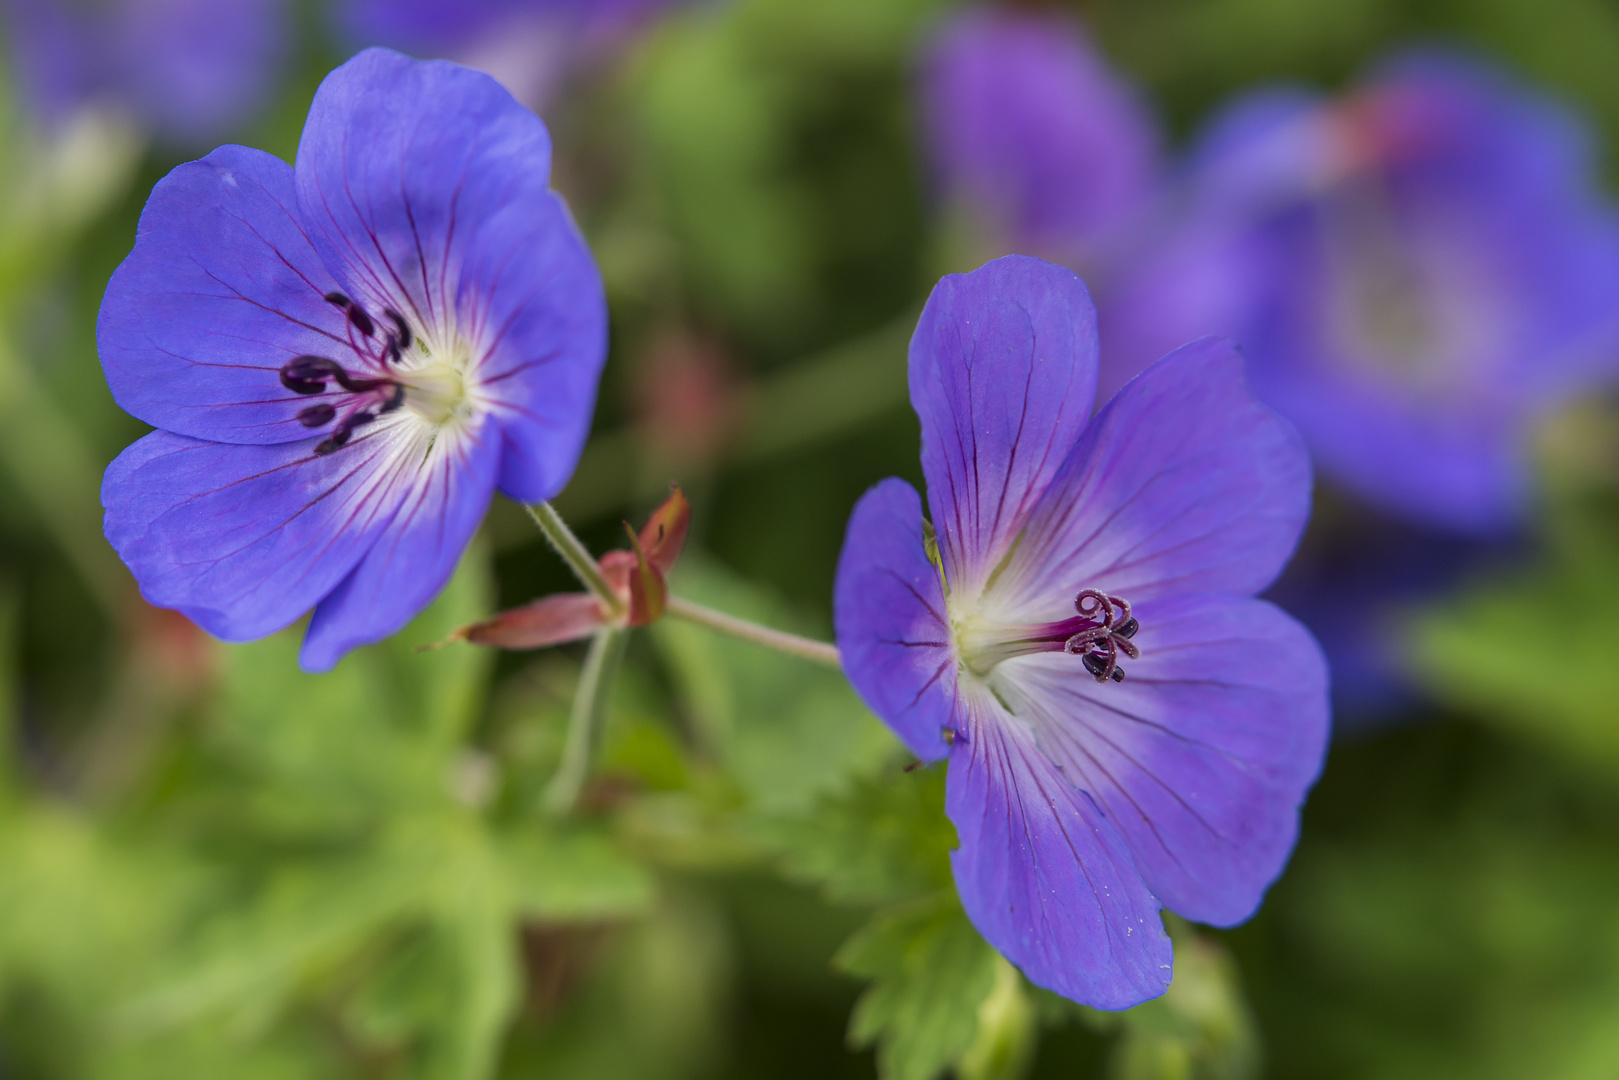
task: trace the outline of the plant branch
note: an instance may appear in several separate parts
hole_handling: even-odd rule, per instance
[[[666,613],[761,646],[836,668],[840,667],[840,657],[835,645],[766,627],[704,606],[672,594],[668,598]]]

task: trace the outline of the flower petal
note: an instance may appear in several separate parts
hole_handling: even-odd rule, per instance
[[[947,755],[943,731],[950,726],[956,693],[956,662],[938,571],[927,559],[923,543],[921,500],[913,487],[892,477],[871,488],[861,499],[851,517],[837,572],[834,597],[836,637],[846,675],[868,706],[921,758],[932,762]]]
[[[1327,672],[1321,650],[1303,627],[1269,603],[1246,598],[1200,596],[1148,601],[1136,606],[1140,659],[1127,660],[1125,682],[1098,684],[1070,655],[1046,654],[1013,659],[997,669],[991,683],[1016,716],[1032,725],[1037,746],[1073,784],[1096,800],[1125,841],[1147,886],[1172,911],[1200,922],[1227,927],[1248,919],[1285,863],[1297,836],[1299,806],[1320,770],[1329,727]]]
[[[952,855],[953,872],[963,904],[978,931],[1034,983],[1079,1002],[1103,1009],[1125,1009],[1162,994],[1171,982],[1172,948],[1159,916],[1160,905],[1144,885],[1127,850],[1104,813],[1037,750],[1031,736],[987,691],[963,692],[967,736],[954,742],[947,781],[946,810],[957,829],[961,845]]]
[[[246,446],[205,442],[161,431],[151,433],[125,450],[108,468],[102,488],[106,537],[138,580],[143,595],[155,605],[181,610],[211,633],[227,640],[252,640],[285,627],[309,609],[349,573],[392,519],[400,499],[395,456],[380,422],[338,453],[316,457],[313,439],[269,446]]]
[[[419,326],[453,334],[465,248],[487,220],[508,203],[543,202],[549,195],[550,139],[543,123],[485,74],[442,61],[418,62],[388,50],[368,48],[331,73],[316,92],[300,141],[295,170],[298,201],[318,251],[355,297],[373,310],[393,306]]]
[[[513,203],[490,218],[467,249],[459,320],[479,361],[476,376],[478,392],[504,429],[504,453],[499,479],[500,488],[515,500],[531,502],[552,498],[566,486],[588,435],[599,378],[607,353],[607,309],[602,280],[590,253],[559,196],[551,193]]]
[[[1229,341],[1207,337],[1169,354],[1127,385],[1100,412],[1041,501],[995,590],[1002,616],[1041,620],[1069,615],[1077,591],[1093,587],[1137,603],[1148,598],[1202,592],[1254,593],[1272,581],[1293,549],[1309,513],[1310,463],[1300,438],[1290,425],[1253,399],[1244,382],[1242,358]]]
[[[381,639],[403,628],[445,586],[483,517],[492,498],[500,444],[485,432],[429,432],[411,425],[411,438],[400,440],[398,458],[402,463],[398,513],[347,577],[317,606],[300,654],[300,665],[308,671],[328,671],[349,650]]]
[[[969,274],[945,276],[932,292],[911,343],[909,365],[910,397],[922,424],[922,459],[931,510],[952,591],[975,593],[992,572],[1084,428],[1092,407],[1097,375],[1096,313],[1084,284],[1072,271],[1026,256],[1006,256]]]
[[[551,498],[567,483],[584,443],[606,350],[607,315],[600,275],[562,200],[549,190],[550,137],[543,123],[489,76],[443,61],[420,63],[386,50],[371,48],[333,72],[317,92],[299,148],[296,171],[299,202],[319,250],[354,296],[373,310],[396,309],[413,322],[435,350],[466,350],[474,359],[471,384],[503,426],[506,457],[500,472],[501,489],[523,502]]]
[[[274,443],[306,440],[309,432],[294,419],[299,410],[322,397],[301,397],[279,384],[279,368],[299,354],[337,356],[348,351],[342,314],[322,299],[336,286],[298,220],[291,167],[268,153],[227,145],[198,161],[179,166],[157,184],[141,216],[134,249],[111,278],[98,319],[97,344],[108,382],[117,404],[146,423],[183,435],[231,443]]]

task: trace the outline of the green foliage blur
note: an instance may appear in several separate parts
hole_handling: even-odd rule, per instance
[[[967,923],[950,883],[942,771],[918,768],[835,673],[669,621],[634,636],[579,815],[558,821],[541,798],[559,758],[582,650],[493,655],[462,646],[420,652],[463,622],[573,584],[516,506],[498,505],[450,588],[410,629],[315,678],[297,672],[295,630],[253,645],[223,646],[143,602],[100,534],[99,472],[142,428],[111,403],[94,353],[94,313],[152,183],[190,151],[153,143],[114,117],[89,114],[48,135],[30,123],[7,88],[0,106],[0,1077],[51,1079],[357,1077],[459,1080],[867,1077],[1353,1078],[1593,1078],[1619,1075],[1619,410],[1597,401],[1560,420],[1540,447],[1544,495],[1535,550],[1410,618],[1401,647],[1434,703],[1394,724],[1335,743],[1292,864],[1251,924],[1223,933],[1172,921],[1178,976],[1167,997],[1121,1015],[1087,1011],[1030,986]],[[697,507],[693,538],[673,584],[683,595],[775,625],[825,637],[834,563],[850,506],[879,477],[920,478],[904,376],[904,346],[923,297],[952,259],[920,168],[910,76],[921,34],[951,6],[935,0],[717,0],[677,10],[550,105],[558,178],[603,266],[615,337],[591,446],[558,508],[600,552],[679,480]],[[1093,0],[1078,8],[1114,62],[1139,81],[1179,136],[1235,91],[1274,78],[1335,87],[1389,46],[1439,38],[1482,50],[1585,107],[1611,151],[1619,142],[1619,9],[1601,0]],[[344,56],[308,7],[274,107],[232,136],[290,158],[313,87]]]

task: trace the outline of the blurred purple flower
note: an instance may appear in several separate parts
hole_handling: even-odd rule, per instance
[[[1115,236],[1145,208],[1156,187],[1160,165],[1160,139],[1154,119],[1137,94],[1107,67],[1074,20],[1051,12],[969,9],[946,24],[929,45],[922,65],[921,100],[927,151],[939,184],[949,196],[966,202],[987,219],[998,240],[1019,249],[1083,258]]]
[[[75,3],[70,0],[0,0],[0,10],[11,64],[32,109],[48,124],[55,124],[85,104],[102,101],[123,109],[172,140],[195,141],[220,134],[252,113],[267,97],[285,46],[284,0],[105,0],[99,3]]]
[[[1211,125],[1190,167],[1188,210],[1165,229],[1163,242],[1111,296],[1105,318],[1104,397],[1172,342],[1207,332],[1227,335],[1242,343],[1256,394],[1298,424],[1323,472],[1375,505],[1416,522],[1479,537],[1509,533],[1527,514],[1529,495],[1525,442],[1534,423],[1571,396],[1619,373],[1619,219],[1596,189],[1586,131],[1572,115],[1479,65],[1426,55],[1395,63],[1343,99],[1327,102],[1299,93],[1270,90],[1238,102]]]
[[[336,15],[342,31],[351,41],[366,45],[384,45],[417,55],[446,57],[483,70],[500,80],[524,103],[537,109],[549,100],[563,80],[580,67],[595,62],[656,13],[680,0],[346,0]]]
[[[835,594],[836,633],[850,681],[921,759],[950,758],[946,809],[961,838],[952,865],[964,907],[982,934],[1035,983],[1095,1007],[1121,1009],[1162,993],[1170,979],[1171,949],[1157,913],[1164,907],[1201,922],[1227,926],[1247,919],[1285,862],[1296,838],[1298,807],[1320,767],[1328,721],[1325,669],[1317,646],[1295,621],[1251,595],[1277,575],[1306,520],[1310,485],[1307,455],[1292,428],[1249,397],[1235,349],[1217,338],[1194,342],[1157,362],[1092,418],[1097,356],[1094,308],[1075,274],[1032,258],[1010,255],[967,275],[945,277],[931,296],[910,347],[910,391],[921,422],[932,537],[916,491],[897,478],[880,482],[856,505],[840,561]]]
[[[256,638],[280,629],[315,606],[301,658],[306,669],[325,670],[350,649],[398,630],[442,588],[497,488],[523,502],[550,498],[566,484],[585,438],[605,348],[605,306],[599,274],[561,199],[549,190],[550,140],[544,125],[488,77],[444,62],[421,63],[370,49],[331,73],[315,96],[293,167],[263,152],[230,145],[175,170],[156,186],[142,216],[134,249],[109,283],[98,325],[98,345],[110,388],[121,407],[159,429],[127,449],[108,469],[103,488],[106,534],[154,604],[178,609],[227,641]]]

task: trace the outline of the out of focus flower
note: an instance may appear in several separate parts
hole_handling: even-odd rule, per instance
[[[1507,533],[1524,520],[1531,499],[1525,448],[1533,425],[1572,396],[1619,373],[1619,218],[1596,188],[1586,132],[1575,117],[1490,70],[1454,59],[1424,56],[1394,64],[1343,98],[1326,102],[1303,93],[1268,91],[1239,102],[1211,125],[1190,167],[1188,211],[1166,229],[1164,243],[1109,300],[1102,393],[1111,393],[1169,344],[1203,332],[1229,335],[1243,346],[1256,394],[1299,425],[1323,473],[1385,511],[1430,526],[1479,537]]]
[[[341,31],[358,44],[390,46],[416,55],[446,57],[487,72],[503,83],[520,101],[536,109],[545,104],[565,80],[581,68],[597,63],[632,32],[676,0],[349,0],[337,11]]]
[[[0,0],[10,63],[34,112],[49,126],[64,121],[88,103],[118,108],[172,140],[197,141],[219,135],[260,107],[269,92],[285,46],[284,0]]]
[[[1106,66],[1074,20],[1055,13],[970,8],[947,23],[930,43],[922,65],[921,102],[928,155],[944,195],[981,217],[1002,246],[1089,262],[1140,215],[1155,191],[1160,165],[1160,139],[1153,117],[1134,91]]]
[[[949,758],[946,808],[961,841],[951,860],[961,900],[980,933],[1037,984],[1096,1007],[1120,1009],[1161,994],[1170,981],[1171,949],[1157,913],[1164,907],[1201,922],[1227,926],[1248,918],[1291,852],[1301,799],[1319,771],[1328,722],[1325,668],[1318,647],[1294,620],[1252,595],[1272,580],[1294,546],[1309,509],[1309,463],[1297,434],[1246,392],[1240,358],[1226,341],[1198,340],[1157,362],[1091,418],[1098,356],[1094,310],[1083,283],[1069,270],[1011,255],[968,275],[946,277],[932,294],[910,348],[910,394],[921,421],[930,528],[915,489],[895,478],[879,483],[855,507],[837,574],[835,616],[839,648],[854,687],[921,759]]]
[[[301,658],[305,668],[324,671],[348,650],[400,629],[444,585],[497,488],[522,501],[548,499],[565,485],[584,442],[605,349],[605,306],[599,274],[561,199],[548,189],[550,142],[545,126],[488,77],[444,62],[423,63],[371,49],[332,73],[315,96],[293,168],[265,153],[231,145],[175,170],[157,186],[143,213],[134,250],[110,281],[98,324],[98,345],[110,388],[121,407],[159,429],[127,449],[108,469],[103,488],[107,535],[154,604],[180,610],[220,638],[245,641],[279,630],[315,606]]]

